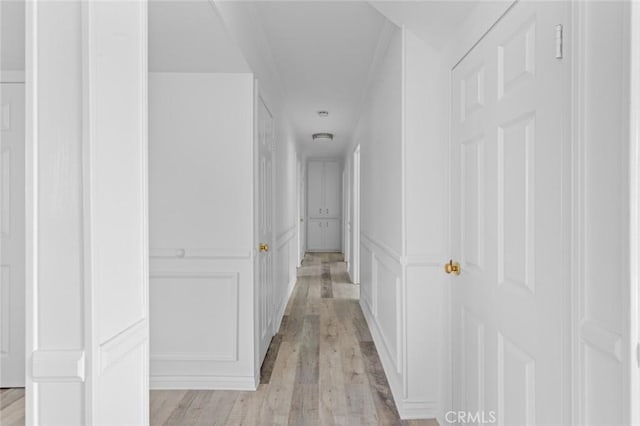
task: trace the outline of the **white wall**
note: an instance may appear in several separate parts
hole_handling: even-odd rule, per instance
[[[21,1],[2,1],[0,4],[0,70],[5,71],[17,71],[24,72],[25,68],[25,2]]]
[[[297,254],[297,233],[296,146],[284,111],[280,86],[265,57],[264,42],[248,15],[230,5],[222,13],[218,6],[205,2],[169,3],[159,2],[151,7],[151,64],[157,69],[182,71],[178,73],[152,73],[150,90],[151,244],[151,296],[152,322],[152,387],[251,388],[257,385],[260,367],[255,346],[254,300],[256,296],[253,258],[255,251],[253,188],[254,171],[253,106],[257,94],[262,98],[273,116],[275,125],[275,184],[274,299],[275,325],[279,325],[296,278]],[[188,39],[173,21],[176,13],[195,28],[182,28],[189,34],[196,32],[207,41],[196,46],[197,55],[213,55],[207,60],[190,57],[181,64],[180,48],[191,49]],[[168,30],[178,38],[169,45],[163,42]],[[184,70],[218,72],[196,74]],[[257,81],[258,94],[254,91],[254,76]],[[237,73],[246,69],[250,74]]]
[[[400,189],[402,184],[401,168],[402,142],[402,35],[400,30],[396,30],[392,35],[385,55],[368,96],[366,108],[361,117],[354,138],[355,142],[361,144],[361,211],[363,212],[361,220],[361,232],[364,238],[385,248],[392,254],[400,254],[402,250],[402,193]]]
[[[227,32],[218,13],[208,0],[182,0],[178,1],[158,0],[150,0],[149,5],[149,70],[153,72],[251,72],[243,56]]]
[[[254,377],[253,310],[253,139],[254,90],[252,74],[220,74],[152,73],[150,79],[150,188],[151,386],[161,388],[255,388],[258,378]]]
[[[284,90],[271,54],[267,39],[254,6],[245,2],[215,1],[215,8],[223,20],[229,32],[241,51],[257,80],[259,92],[273,116],[275,123],[275,158],[276,178],[275,191],[276,221],[275,284],[276,315],[276,324],[279,324],[287,302],[296,280],[298,225],[297,209],[299,193],[296,187],[296,162],[298,157],[297,146],[284,103]]]
[[[401,29],[393,26],[381,39],[381,44],[378,48],[376,71],[369,87],[361,116],[353,140],[353,147],[360,143],[361,161],[361,180],[360,287],[360,303],[372,333],[399,410],[404,415],[403,357],[401,339],[403,330],[401,305],[404,287],[402,266],[403,244],[402,174],[403,132],[402,125],[403,37]],[[352,149],[347,149],[349,154],[345,160],[350,163],[349,169],[353,168]]]
[[[405,386],[412,400],[422,402],[416,409],[428,412],[441,420],[448,408],[450,368],[448,364],[449,354],[449,281],[442,268],[449,254],[449,226],[448,107],[448,73],[441,72],[442,60],[441,54],[409,31],[405,31],[404,86],[404,107],[405,150],[403,158],[405,186],[405,278],[406,282],[404,312],[406,323],[405,343],[407,374]]]
[[[442,84],[440,54],[408,31],[395,28],[388,34],[387,47],[383,46],[353,143],[361,145],[361,238],[360,269],[361,303],[393,392],[400,414],[405,418],[441,417],[448,398],[448,343],[445,338],[448,324],[447,291],[441,270],[448,246],[448,178],[448,160],[446,84]],[[353,146],[346,156],[349,170],[353,170]],[[353,200],[353,187],[349,193]]]

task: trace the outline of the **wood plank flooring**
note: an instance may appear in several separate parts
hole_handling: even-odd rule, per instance
[[[261,372],[261,384],[256,392],[225,391],[151,391],[151,426],[245,425],[414,425],[437,426],[436,420],[401,421],[377,352],[358,302],[359,287],[349,282],[341,253],[306,254],[302,267],[298,271],[298,280],[286,310],[279,333],[275,336],[267,353]],[[0,390],[0,426],[24,425],[24,391],[20,390]]]
[[[15,388],[11,389],[0,389],[0,426],[23,426],[25,423],[24,406],[25,402],[24,397],[24,388]]]

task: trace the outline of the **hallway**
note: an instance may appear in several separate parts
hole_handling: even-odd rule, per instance
[[[377,424],[436,425],[431,421],[400,421],[383,369],[358,302],[358,286],[350,284],[341,253],[308,253],[298,271],[298,279],[281,325],[279,333],[274,337],[262,367],[261,384],[256,392],[224,391],[151,391],[151,425],[200,425],[223,424],[233,425],[312,424],[373,425]]]

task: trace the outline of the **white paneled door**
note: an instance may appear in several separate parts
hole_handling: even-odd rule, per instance
[[[25,168],[25,111],[24,84],[0,84],[1,143],[0,160],[0,235],[1,239],[0,258],[0,387],[23,387],[25,383]]]
[[[259,241],[258,254],[258,283],[259,311],[259,362],[263,360],[274,333],[275,302],[273,269],[274,231],[273,227],[274,209],[273,176],[274,124],[273,117],[262,99],[259,97],[258,104],[258,198],[258,237]]]
[[[340,163],[336,161],[313,160],[308,162],[308,191],[307,195],[308,205],[307,213],[308,217],[307,232],[307,250],[331,252],[340,251],[341,247],[341,220],[342,176]]]
[[[466,414],[459,422],[476,423],[489,422],[506,425],[564,424],[568,410],[567,397],[568,341],[567,276],[568,242],[566,201],[568,169],[569,81],[570,60],[557,57],[558,25],[567,24],[568,11],[567,2],[519,2],[512,7],[452,71],[452,234],[454,262],[460,261],[461,275],[452,274],[454,361],[453,368],[454,408]]]

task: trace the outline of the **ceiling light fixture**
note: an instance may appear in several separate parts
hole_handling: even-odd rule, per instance
[[[320,110],[322,111],[318,111],[317,113],[319,117],[327,117],[329,114],[329,112],[324,110]]]
[[[325,142],[332,141],[333,139],[333,134],[331,133],[317,133],[312,135],[313,139],[313,141],[318,142]]]

